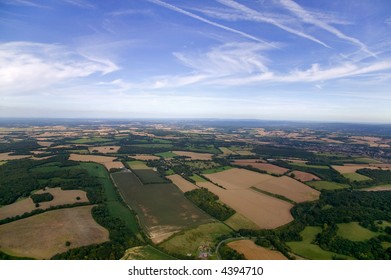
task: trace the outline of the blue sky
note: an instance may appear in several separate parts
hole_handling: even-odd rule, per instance
[[[246,118],[280,120],[338,121],[359,122],[391,122],[391,6],[389,0],[295,0],[209,0],[205,1],[161,0],[96,1],[88,0],[0,0],[0,117],[51,117],[126,118]]]

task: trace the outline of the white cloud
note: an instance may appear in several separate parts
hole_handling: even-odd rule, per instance
[[[96,73],[105,74],[118,70],[118,67],[110,61],[100,58],[83,55],[73,52],[66,48],[59,45],[24,42],[9,42],[0,44],[0,87],[3,93],[25,91],[31,91],[61,82],[69,79],[86,77]]]
[[[81,8],[88,9],[95,9],[96,7],[92,4],[85,0],[62,0],[71,5],[73,5]]]

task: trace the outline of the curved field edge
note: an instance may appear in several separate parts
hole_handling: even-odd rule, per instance
[[[0,226],[0,247],[3,252],[12,256],[36,258],[37,259],[50,259],[53,255],[64,252],[70,249],[95,244],[103,243],[109,240],[109,231],[97,223],[92,217],[91,210],[94,206],[82,206],[77,207],[50,211],[6,224]],[[45,242],[37,242],[40,240],[45,240]]]

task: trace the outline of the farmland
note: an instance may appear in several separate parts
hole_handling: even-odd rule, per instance
[[[188,227],[201,224],[211,220],[212,219],[189,202],[175,185],[171,184],[147,184],[143,185],[139,179],[131,172],[113,173],[112,176],[115,183],[119,189],[123,198],[128,205],[138,213],[141,222],[147,232],[155,243],[159,243],[173,234]]]
[[[181,191],[184,192],[190,191],[198,188],[197,186],[186,180],[182,177],[180,175],[174,174],[176,175],[167,176],[167,178],[173,182],[176,186],[178,186]]]
[[[122,163],[123,162],[115,162],[116,157],[103,156],[93,155],[84,155],[74,154],[70,154],[69,160],[84,162],[92,162],[99,163],[103,165],[109,170],[112,168],[122,168],[124,167]]]
[[[49,193],[55,197],[52,201],[44,202],[39,203],[38,208],[33,202],[31,198],[22,199],[17,201],[12,204],[4,206],[0,208],[0,220],[10,217],[16,216],[31,212],[37,209],[46,209],[55,206],[70,204],[85,202],[88,202],[85,191],[77,190],[61,190],[61,188],[53,188],[43,191],[41,190],[34,193],[36,194]]]
[[[258,246],[252,241],[250,240],[237,240],[239,241],[235,241],[228,243],[229,247],[244,255],[247,260],[287,260],[287,259],[283,254],[278,251],[273,250]]]
[[[64,259],[195,259],[240,258],[230,246],[250,259],[294,258],[323,259],[340,258],[375,259],[390,259],[388,227],[391,223],[389,210],[391,174],[391,150],[384,147],[391,145],[386,127],[380,132],[373,128],[356,128],[343,125],[337,127],[338,132],[332,131],[333,126],[267,123],[243,122],[169,120],[163,121],[76,121],[62,125],[45,125],[45,120],[32,126],[19,121],[13,126],[0,127],[0,228],[8,239],[16,229],[15,239],[28,237],[31,244],[14,251],[11,243],[1,247],[0,258],[26,257]],[[50,237],[39,221],[53,214],[47,223],[57,228],[62,224],[72,228],[56,211],[71,211],[77,220],[80,215],[100,231],[105,232],[105,238],[94,241],[94,235],[65,240],[60,235],[73,236],[62,228]],[[43,238],[48,238],[53,249],[33,247],[41,238],[31,221],[38,223]],[[225,240],[219,250],[220,256],[215,254],[216,245]],[[247,240],[229,242],[239,237]],[[84,207],[91,207],[86,215]]]
[[[235,165],[244,166],[250,166],[252,167],[268,173],[273,174],[281,175],[287,172],[289,170],[288,169],[274,165],[269,163],[263,163],[258,161],[260,160],[236,160],[232,163]]]
[[[92,206],[83,206],[74,208],[57,210],[51,211],[6,224],[0,226],[0,246],[3,252],[13,255],[41,259],[47,259],[58,253],[65,252],[70,248],[74,248],[87,245],[104,242],[109,240],[108,231],[96,223],[91,216],[91,210]],[[70,241],[70,245],[66,246],[66,241]],[[40,240],[45,242],[39,242]]]
[[[267,228],[265,229],[275,228],[290,222],[294,219],[289,212],[293,205],[289,203],[270,196],[258,193],[250,189],[223,189],[209,182],[200,182],[196,184],[207,189],[217,195],[222,202],[226,204],[237,212],[242,215],[261,228]]]

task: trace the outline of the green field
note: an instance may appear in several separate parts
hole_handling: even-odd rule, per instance
[[[196,174],[195,174],[190,177],[190,178],[196,182],[206,182],[207,180],[200,176]]]
[[[177,259],[155,248],[150,245],[145,245],[147,246],[143,246],[135,247],[131,248],[126,251],[124,256],[120,259],[125,260],[173,260]]]
[[[166,144],[170,144],[173,143],[169,140],[156,138],[153,138],[152,141],[153,143]]]
[[[226,221],[223,222],[230,227],[235,230],[244,229],[259,229],[259,226],[258,226],[250,220],[245,217],[242,215],[236,212],[236,213],[226,220]]]
[[[230,166],[222,166],[220,167],[204,170],[201,172],[204,174],[210,174],[219,172],[227,170],[234,168]]]
[[[161,177],[158,173],[151,169],[132,169],[133,173],[140,179],[143,184],[151,184],[168,183],[168,181],[164,178]]]
[[[197,252],[200,245],[204,245],[207,243],[215,243],[215,240],[220,236],[231,232],[231,229],[222,223],[216,223],[212,223],[201,225],[195,228],[181,232],[177,234],[165,241],[158,246],[160,246],[169,252],[178,254],[185,255],[191,254],[193,256],[197,256]]]
[[[126,162],[127,165],[132,169],[151,169],[142,161],[130,161]]]
[[[354,241],[363,241],[368,240],[379,235],[379,233],[374,232],[367,229],[359,225],[358,222],[351,222],[349,223],[337,224],[338,228],[337,234],[342,237],[349,240]]]
[[[176,185],[170,183],[164,184],[151,184],[143,185],[134,173],[130,172],[120,172],[112,174],[112,178],[119,189],[124,200],[138,215],[142,224],[149,233],[159,224],[160,230],[167,228],[168,232],[172,231],[172,228],[181,229],[192,226],[196,226],[211,221],[212,219],[186,199]]]
[[[359,157],[358,158],[354,158],[352,159],[358,163],[372,163],[374,164],[379,163],[383,163],[379,161],[371,158]]]
[[[318,260],[329,260],[333,258],[333,256],[337,256],[340,258],[351,258],[346,256],[341,255],[321,249],[318,245],[312,243],[318,233],[319,233],[323,230],[320,227],[308,226],[299,234],[302,236],[303,240],[301,241],[287,242],[287,244],[291,249],[294,253],[307,259]]]
[[[346,184],[342,184],[328,181],[311,181],[305,183],[313,187],[318,190],[335,190],[349,188],[350,186]]]
[[[351,181],[363,181],[372,180],[371,178],[354,172],[355,173],[348,173],[342,174],[343,176]]]
[[[89,154],[89,151],[85,149],[81,150],[69,150],[70,153],[81,154]]]
[[[165,159],[167,158],[171,158],[179,156],[172,152],[163,152],[161,153],[157,153],[154,155],[159,156]]]
[[[310,168],[325,169],[329,169],[329,166],[323,165],[307,165],[306,163],[298,162],[290,162],[288,163],[292,166],[306,167]]]
[[[6,164],[8,162],[6,161],[0,161],[0,166]]]
[[[134,214],[130,210],[130,209],[123,204],[121,199],[115,187],[112,182],[106,169],[102,165],[95,163],[83,163],[83,162],[79,164],[83,169],[87,170],[91,176],[97,177],[102,184],[106,200],[106,204],[108,208],[109,212],[111,216],[121,219],[125,223],[126,227],[134,233],[139,237],[141,236],[139,229],[137,220]]]
[[[70,143],[79,144],[84,144],[99,143],[112,141],[112,139],[106,138],[96,137],[93,137],[89,138],[80,138],[75,140],[69,141]]]

